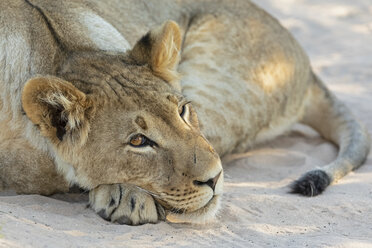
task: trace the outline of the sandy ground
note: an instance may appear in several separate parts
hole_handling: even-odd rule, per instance
[[[223,208],[216,222],[203,226],[164,223],[134,227],[116,225],[105,222],[85,207],[84,196],[73,195],[50,198],[36,195],[18,196],[1,194],[0,199],[0,247],[125,247],[129,246],[148,247],[320,247],[372,247],[372,158],[371,154],[363,167],[347,176],[320,196],[312,198],[307,198],[289,194],[287,185],[303,173],[319,165],[323,165],[335,158],[337,150],[334,146],[326,142],[313,131],[303,126],[297,126],[289,136],[282,137],[248,153],[236,156],[225,162],[226,180]],[[256,2],[278,18],[298,39],[310,56],[315,70],[335,93],[352,108],[355,114],[368,125],[369,130],[372,134],[372,4],[370,0],[256,0]]]

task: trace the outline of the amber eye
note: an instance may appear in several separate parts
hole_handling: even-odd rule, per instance
[[[133,147],[139,148],[140,147],[150,146],[154,148],[159,146],[158,145],[156,142],[155,142],[151,140],[145,136],[141,134],[137,134],[131,137],[129,144]]]
[[[142,135],[135,135],[135,136],[131,138],[130,143],[130,145],[136,147],[140,147],[146,145],[146,141],[147,141],[146,137]]]

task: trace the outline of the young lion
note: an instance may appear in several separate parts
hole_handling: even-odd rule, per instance
[[[258,143],[269,140],[289,129],[297,121],[311,126],[340,148],[338,158],[327,166],[308,172],[292,185],[293,192],[308,196],[320,194],[327,186],[361,165],[369,152],[369,137],[365,129],[342,103],[330,92],[313,72],[307,57],[295,40],[274,18],[247,0],[195,0],[185,1],[163,0],[108,1],[88,0],[77,1],[17,0],[2,0],[0,4],[0,184],[2,189],[12,188],[19,193],[51,194],[55,192],[66,192],[73,183],[90,191],[90,206],[105,219],[122,224],[154,223],[167,217],[170,221],[203,222],[215,216],[222,195],[223,173],[219,156],[244,151]]]

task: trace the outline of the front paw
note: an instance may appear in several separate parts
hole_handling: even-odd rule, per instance
[[[133,225],[137,225],[149,223],[156,223],[161,220],[165,220],[165,212],[162,206],[157,203],[151,195],[136,186],[127,184],[113,184],[111,185],[101,185],[90,191],[89,196],[89,203],[91,208],[99,215],[106,220],[120,224]]]

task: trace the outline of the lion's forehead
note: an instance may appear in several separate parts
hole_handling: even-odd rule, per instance
[[[129,63],[124,55],[121,57],[104,54],[105,55],[85,55],[73,56],[63,65],[59,75],[66,80],[73,82],[75,86],[84,92],[88,91],[106,101],[107,102],[128,103],[133,102],[138,103],[147,102],[153,102],[167,94],[174,94],[174,90],[169,83],[156,76],[147,65],[134,65]]]

